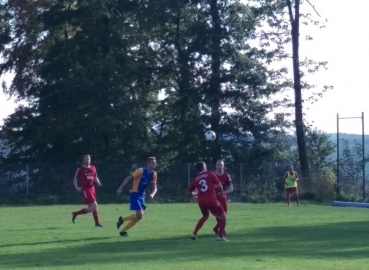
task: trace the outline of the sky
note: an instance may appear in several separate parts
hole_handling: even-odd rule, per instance
[[[365,115],[365,133],[369,135],[369,87],[365,79],[369,76],[367,65],[369,61],[369,33],[368,29],[369,23],[369,17],[367,13],[369,6],[369,0],[352,0],[348,1],[340,0],[311,0],[322,18],[328,20],[325,30],[312,26],[302,26],[300,48],[302,59],[305,55],[316,61],[328,61],[328,69],[308,77],[309,83],[314,84],[321,88],[325,85],[333,85],[334,89],[326,93],[315,104],[304,104],[305,119],[318,129],[330,133],[337,133],[337,113],[341,117],[360,117],[363,111]],[[4,95],[0,89],[0,126],[9,114],[13,113],[17,105],[14,100]],[[352,119],[350,120],[340,120],[340,133],[347,133],[362,134],[361,119]],[[307,3],[300,8],[302,13],[313,13],[314,11]],[[303,37],[306,33],[313,37],[314,41],[305,41]],[[1,78],[9,83],[11,79],[11,74]],[[286,63],[286,66],[292,68],[292,63]],[[293,91],[290,96],[293,100]],[[304,97],[309,96],[305,92]]]

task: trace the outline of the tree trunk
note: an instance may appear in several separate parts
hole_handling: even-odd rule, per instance
[[[292,8],[291,1],[287,0],[287,3],[289,11],[291,27],[292,43],[293,65],[294,84],[295,102],[295,124],[300,165],[300,166],[303,177],[308,177],[309,167],[308,159],[307,155],[305,135],[304,128],[302,106],[302,94],[299,59],[299,29],[300,7],[300,0],[296,1],[294,10],[295,12],[294,17],[292,14]]]
[[[212,75],[210,81],[210,87],[207,98],[210,102],[211,112],[211,128],[217,135],[216,141],[214,143],[212,149],[212,162],[215,163],[217,159],[221,158],[222,151],[219,142],[219,125],[221,118],[220,98],[221,92],[220,78],[221,58],[221,22],[218,9],[217,0],[210,0],[210,12],[212,19],[212,33],[211,40],[212,62],[211,67],[212,71]]]

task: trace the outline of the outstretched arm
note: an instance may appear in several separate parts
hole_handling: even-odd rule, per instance
[[[134,179],[133,178],[131,174],[129,177],[128,175],[127,179],[126,177],[118,189],[117,192],[118,195],[121,194],[122,191],[124,186],[130,181]]]

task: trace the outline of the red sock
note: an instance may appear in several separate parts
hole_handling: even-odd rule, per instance
[[[75,216],[87,214],[88,212],[88,210],[86,209],[82,209],[77,212],[74,212]]]
[[[220,219],[218,220],[219,228],[219,232],[218,236],[220,237],[224,237],[225,235],[226,219]]]
[[[287,194],[286,196],[287,204],[290,205],[290,194]]]
[[[202,227],[207,219],[201,218],[198,222],[194,231],[194,233],[196,236],[198,232]]]
[[[99,221],[98,213],[95,209],[92,214],[93,214],[93,216],[95,223],[96,226],[100,224]]]

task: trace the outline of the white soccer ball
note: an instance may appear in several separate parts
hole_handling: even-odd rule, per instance
[[[216,135],[214,131],[209,130],[209,132],[208,130],[205,134],[205,139],[208,141],[214,141],[216,139]]]

